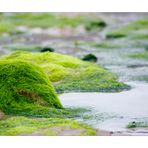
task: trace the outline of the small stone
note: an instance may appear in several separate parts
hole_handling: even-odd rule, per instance
[[[5,114],[1,111],[0,112],[0,120],[1,120],[5,118]]]
[[[48,52],[46,51],[50,52],[54,52],[54,49],[50,47],[45,47],[43,48],[42,48],[41,52]]]
[[[92,62],[97,62],[97,58],[98,59],[95,55],[91,54],[89,54],[85,55],[82,59],[82,60]]]

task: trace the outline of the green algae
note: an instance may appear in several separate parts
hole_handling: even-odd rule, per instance
[[[131,121],[133,122],[129,122],[127,126],[127,128],[148,128],[148,123],[147,122],[143,122]]]
[[[106,35],[107,40],[108,39],[111,39],[122,38],[126,36],[126,35],[119,31],[115,31],[117,32],[113,32]]]
[[[76,121],[63,119],[55,118],[31,118],[23,117],[19,116],[21,117],[11,117],[7,119],[0,121],[0,135],[7,135],[11,136],[20,135],[37,135],[44,136],[63,135],[84,135],[82,136],[91,135],[96,135],[96,130],[84,124],[80,123]],[[74,133],[73,132],[71,133],[72,130],[79,131]],[[64,133],[64,131],[69,133]]]
[[[109,50],[110,49],[123,48],[123,46],[115,44],[111,42],[107,41],[103,41],[99,43],[97,42],[89,41],[85,42],[87,41],[78,41],[74,43],[76,47],[90,47],[91,48],[90,51],[93,47],[94,50],[94,48],[101,49],[105,50],[105,49]]]
[[[143,40],[144,36],[143,33],[140,33],[140,31],[146,30],[148,29],[148,19],[146,18],[144,19],[138,20],[130,23],[126,25],[121,27],[118,29],[116,29],[112,31],[107,33],[106,37],[109,38],[115,38],[130,37],[131,39],[133,38],[140,39],[142,38]],[[145,35],[146,39],[147,37],[147,35]],[[136,32],[138,32],[139,30],[139,33]]]
[[[148,34],[135,34],[132,38],[132,39],[137,40],[147,40],[148,38]]]
[[[16,13],[16,14],[9,16],[3,18],[5,19],[12,22],[16,25],[19,26],[17,25],[22,25],[30,27],[40,27],[45,28],[54,26],[59,27],[64,27],[65,25],[68,26],[74,27],[78,25],[78,24],[82,22],[82,21],[81,17],[77,16],[72,17],[60,16],[49,13]]]
[[[8,33],[12,34],[17,33],[24,33],[17,29],[17,27],[20,26],[24,26],[30,28],[40,27],[41,28],[48,28],[53,27],[62,28],[67,27],[74,28],[78,26],[82,26],[87,30],[89,26],[89,29],[95,29],[105,27],[105,22],[96,16],[92,16],[91,18],[86,15],[82,14],[77,15],[65,16],[61,14],[51,13],[19,13],[7,14],[4,13],[0,15],[1,22],[0,23],[0,33]]]
[[[16,51],[20,49],[22,50],[20,51],[27,51],[32,52],[37,51],[41,51],[43,47],[38,45],[6,45],[2,47],[5,49],[7,49],[11,51]]]
[[[38,66],[34,64],[19,60],[0,60],[0,110],[1,110],[6,113],[13,113],[14,110],[20,110],[30,106],[35,107],[41,107],[39,106],[62,108],[62,106],[57,96],[53,87],[48,78],[41,68]]]
[[[93,29],[97,29],[100,28],[98,29],[106,27],[107,25],[104,21],[98,20],[94,20],[89,22],[85,25],[85,29],[88,31],[95,30]]]
[[[13,33],[15,28],[16,27],[12,24],[5,22],[0,22],[0,34],[5,33]]]
[[[79,92],[79,91],[84,92],[91,92],[108,91],[106,92],[119,91],[129,88],[128,86],[124,84],[117,81],[117,77],[112,74],[99,66],[92,63],[82,61],[76,58],[69,56],[56,53],[51,53],[47,52],[41,53],[33,53],[17,51],[9,55],[3,57],[2,59],[8,60],[9,59],[13,60],[14,59],[19,59],[37,64],[44,69],[45,72],[48,76],[50,80],[53,84],[57,92],[61,93],[62,92],[70,92],[74,91]]]
[[[133,58],[142,59],[148,60],[148,51],[143,51],[145,52],[141,52],[129,54],[129,57]]]
[[[41,106],[27,105],[29,106],[26,106],[22,108],[12,108],[14,109],[9,111],[11,112],[8,112],[9,115],[14,116],[22,116],[29,117],[40,118],[38,117],[43,118],[53,118],[70,119],[78,119],[82,118],[81,119],[85,118],[85,114],[90,112],[90,110],[85,108],[68,108],[60,109],[47,107]]]

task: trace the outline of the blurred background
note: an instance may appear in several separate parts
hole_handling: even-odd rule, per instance
[[[121,80],[126,81],[130,79],[143,80],[148,80],[146,72],[148,72],[147,68],[148,64],[147,61],[140,60],[139,64],[139,58],[144,55],[148,56],[147,52],[148,48],[148,13],[0,13],[0,56],[1,56],[15,50],[22,50],[26,51],[37,52],[46,49],[61,53],[70,55],[75,56],[79,58],[84,58],[84,56],[88,54],[92,54],[96,56],[99,64],[119,75]]]

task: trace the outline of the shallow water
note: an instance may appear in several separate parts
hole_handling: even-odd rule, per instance
[[[148,120],[147,116],[148,114],[148,107],[147,109],[148,101],[148,91],[147,93],[148,88],[148,84],[144,83],[134,82],[129,82],[131,83],[126,83],[133,87],[131,90],[117,93],[68,93],[60,95],[60,99],[62,103],[65,106],[78,107],[92,108],[92,112],[100,114],[100,113],[108,115],[109,116],[103,119],[105,120],[93,121],[94,119],[91,120],[87,123],[92,124],[93,122],[93,126],[101,129],[104,130],[112,131],[117,132],[121,131],[124,132],[128,132],[128,134],[133,134],[134,131],[135,135],[137,131],[128,130],[126,127],[129,122],[134,121],[143,121]],[[139,135],[142,134],[139,131]],[[147,130],[147,134],[148,136],[148,132]]]
[[[125,135],[148,135],[148,129],[144,128],[134,129],[127,129],[126,127],[129,122],[137,121],[135,122],[143,122],[148,121],[148,84],[144,81],[138,81],[138,79],[134,79],[137,77],[148,76],[148,61],[139,59],[133,59],[126,56],[131,53],[144,51],[144,49],[137,48],[133,48],[129,49],[123,48],[125,49],[94,49],[94,53],[98,58],[98,64],[103,66],[111,72],[119,76],[119,80],[131,86],[132,88],[131,90],[114,93],[97,93],[99,92],[93,93],[69,93],[60,95],[60,99],[65,106],[91,108],[92,112],[91,115],[94,117],[86,121],[82,121],[91,125],[96,128],[103,130],[112,131],[118,134],[121,133]]]

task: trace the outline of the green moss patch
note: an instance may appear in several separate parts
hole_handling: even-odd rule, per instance
[[[39,27],[44,28],[56,27],[60,28],[69,27],[74,28],[78,26],[82,26],[86,29],[88,30],[89,27],[89,30],[94,29],[105,27],[106,23],[98,17],[96,16],[89,17],[88,15],[81,14],[68,16],[60,14],[52,13],[14,13],[12,14],[1,14],[0,17],[1,22],[0,23],[0,33],[5,33],[3,32],[12,33],[20,33],[22,32],[17,29],[18,26],[25,26],[29,28]]]
[[[114,39],[118,38],[122,38],[126,36],[125,34],[119,31],[118,32],[116,31],[117,32],[113,32],[106,35],[106,38],[109,39],[113,39],[116,38]]]
[[[85,47],[92,47],[90,49],[94,48],[93,49],[95,48],[100,49],[106,50],[105,49],[109,50],[110,49],[122,48],[123,46],[118,45],[109,41],[105,41],[98,43],[99,42],[87,41],[88,42],[84,41],[77,41],[76,43],[75,41],[75,46],[78,47],[82,47],[80,46]]]
[[[46,51],[50,52],[54,52],[55,50],[55,49],[49,46],[45,46],[35,45],[21,45],[15,44],[13,45],[7,45],[3,46],[4,51],[6,49],[7,49],[11,51],[16,51],[21,49],[21,51],[38,52],[48,52]]]
[[[15,27],[14,25],[6,22],[0,22],[0,34],[5,33],[11,33],[16,32],[14,31]]]
[[[52,108],[40,106],[34,106],[29,105],[22,108],[16,108],[10,111],[9,114],[9,115],[14,116],[22,116],[29,117],[40,118],[38,117],[43,118],[55,118],[68,119],[66,118],[71,119],[84,119],[86,113],[90,113],[90,110],[83,108],[66,108],[62,109]]]
[[[53,87],[48,78],[41,68],[38,66],[34,64],[23,61],[17,60],[0,60],[0,110],[1,110],[6,113],[11,113],[15,110],[21,110],[25,108],[30,106],[35,107],[43,106],[47,107],[51,107],[62,108],[62,106],[59,101]]]
[[[138,39],[142,39],[146,38],[147,40],[147,35],[143,35],[143,33],[139,31],[143,31],[148,29],[148,19],[146,19],[148,18],[132,22],[127,25],[124,26],[120,28],[115,30],[108,33],[107,33],[106,37],[109,38],[116,38],[127,37],[127,36],[134,39],[134,38]]]
[[[3,16],[4,21],[7,21],[12,22],[16,25],[18,25],[16,26],[22,25],[30,27],[40,27],[45,28],[55,26],[59,27],[70,26],[74,27],[76,26],[82,22],[83,22],[82,18],[78,16],[70,17],[56,15],[49,13],[17,13],[13,14],[9,16]]]
[[[62,135],[96,135],[96,130],[95,130],[90,127],[86,125],[72,120],[68,120],[56,118],[35,118],[17,117],[12,117],[5,120],[1,121],[0,122],[0,135],[13,135],[11,136],[20,135],[30,135],[41,136]]]
[[[86,30],[89,31],[100,28],[103,28],[107,26],[107,25],[104,21],[98,20],[93,20],[95,21],[91,21],[86,24],[85,27]]]
[[[132,39],[134,39],[137,40],[135,39],[140,40],[147,40],[148,38],[148,34],[135,34]]]
[[[146,122],[140,122],[132,121],[134,122],[129,122],[129,125],[128,123],[127,128],[148,128],[148,123]]]
[[[45,52],[43,53],[33,53],[17,51],[11,54],[1,58],[6,60],[15,59],[22,60],[38,64],[39,66],[43,68],[45,72],[48,76],[50,80],[53,84],[58,92],[68,92],[73,91],[89,92],[109,91],[107,92],[116,91],[121,91],[121,90],[129,88],[128,86],[122,83],[118,82],[116,76],[115,76],[99,66],[91,63],[82,61],[76,58],[69,56],[56,53]]]
[[[134,53],[130,54],[129,57],[134,58],[140,59],[144,59],[148,60],[148,51],[144,51],[146,52]]]
[[[6,45],[2,47],[5,49],[7,49],[11,51],[16,51],[20,49],[22,50],[20,51],[27,51],[32,52],[36,51],[40,51],[44,48],[42,46],[34,45]]]

